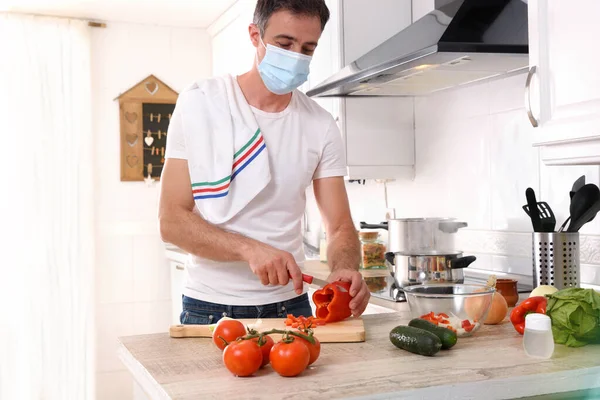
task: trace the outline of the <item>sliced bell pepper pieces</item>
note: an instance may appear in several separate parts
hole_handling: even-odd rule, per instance
[[[440,313],[436,315],[433,311],[429,313],[421,316],[420,318],[428,321],[436,325],[440,324],[450,324],[449,317],[448,315],[444,313]]]
[[[470,320],[465,320],[461,321],[461,326],[466,332],[470,332],[474,329],[475,325],[476,324],[472,324]]]
[[[510,320],[514,327],[517,332],[522,335],[524,334],[525,324],[525,318],[527,314],[532,313],[539,313],[544,314],[546,313],[547,301],[546,297],[542,296],[533,296],[535,297],[530,297],[515,307],[512,311],[510,315]]]
[[[312,298],[316,308],[316,312],[315,312],[317,319],[326,323],[341,321],[351,316],[352,312],[351,312],[349,304],[352,298],[349,293],[351,282],[335,281],[314,292]]]
[[[285,325],[302,330],[312,329],[320,325],[324,325],[324,322],[312,316],[307,317],[301,316],[296,317],[292,314],[287,314],[285,322]]]

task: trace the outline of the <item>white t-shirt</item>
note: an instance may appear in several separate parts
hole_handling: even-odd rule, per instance
[[[296,89],[287,108],[281,112],[270,113],[251,107],[268,149],[269,163],[272,178],[270,182],[242,211],[229,221],[217,226],[225,230],[236,232],[292,254],[301,267],[305,259],[302,242],[301,223],[306,201],[305,192],[313,179],[347,175],[345,153],[340,132],[332,116],[315,102]],[[259,305],[288,300],[297,296],[291,282],[286,286],[264,286],[246,262],[218,262],[191,255],[186,265],[186,280],[183,293],[189,297],[210,302],[231,305]],[[187,154],[195,149],[185,147],[185,136],[199,134],[202,132],[183,132],[180,126],[173,124],[169,127],[165,158],[187,159]],[[228,76],[234,81],[235,94],[240,102],[247,102],[235,78]]]

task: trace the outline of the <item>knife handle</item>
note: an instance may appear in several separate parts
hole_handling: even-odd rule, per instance
[[[302,280],[307,283],[310,284],[313,282],[313,276],[305,274],[302,274]],[[288,272],[289,277],[292,278],[290,273]]]

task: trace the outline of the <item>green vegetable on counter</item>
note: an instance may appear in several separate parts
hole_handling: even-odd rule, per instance
[[[436,335],[440,340],[442,344],[442,349],[449,349],[454,346],[457,342],[457,334],[449,329],[442,327],[436,325],[426,320],[418,318],[414,318],[409,322],[409,326],[426,330]]]
[[[390,340],[396,347],[413,353],[425,356],[432,356],[439,352],[442,347],[442,343],[438,336],[428,331],[418,328],[407,326],[397,326],[391,330],[390,335],[389,333]]]
[[[579,347],[594,343],[600,343],[600,294],[591,289],[573,288],[568,288],[549,295],[546,314],[552,319],[552,330],[555,343],[564,344],[570,347]]]

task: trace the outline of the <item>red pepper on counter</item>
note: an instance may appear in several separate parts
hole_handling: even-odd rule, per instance
[[[326,323],[341,321],[351,316],[352,313],[350,309],[349,304],[352,298],[349,293],[351,282],[335,281],[314,292],[312,298],[316,308],[316,318]]]
[[[535,297],[530,297],[515,307],[512,311],[510,315],[510,319],[516,331],[522,335],[524,334],[525,324],[525,318],[527,314],[532,313],[539,313],[544,314],[546,313],[547,301],[546,297],[542,296],[533,296]]]

